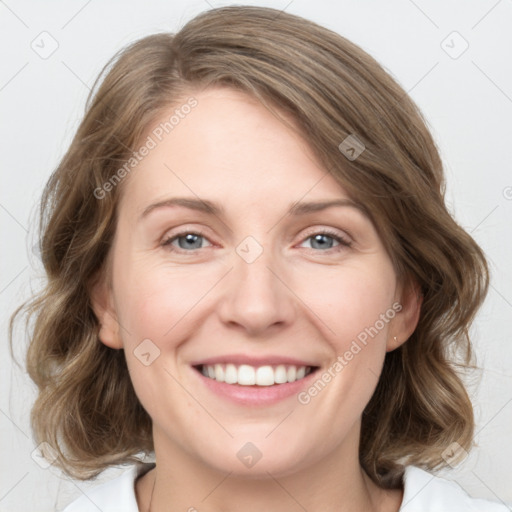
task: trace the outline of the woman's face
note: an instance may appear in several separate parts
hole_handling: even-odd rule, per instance
[[[317,161],[306,143],[249,96],[226,88],[216,88],[194,95],[198,103],[158,140],[161,128],[179,106],[167,111],[148,134],[156,143],[124,182],[117,227],[111,255],[111,287],[100,286],[93,297],[101,325],[101,341],[114,348],[123,348],[136,394],[153,420],[156,451],[180,452],[212,468],[241,474],[282,475],[305,468],[335,454],[357,458],[361,414],[377,385],[385,354],[411,335],[417,319],[417,307],[405,304],[391,261],[371,221]]]

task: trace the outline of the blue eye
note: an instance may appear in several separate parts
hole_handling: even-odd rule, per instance
[[[212,245],[205,236],[195,232],[182,232],[170,237],[162,242],[162,246],[167,246],[170,250],[179,252],[180,250],[186,252],[192,252]],[[337,233],[331,233],[326,231],[322,231],[309,236],[304,239],[301,245],[309,241],[311,245],[307,248],[318,250],[321,252],[328,251],[332,249],[339,250],[351,246],[351,242],[342,237]],[[209,245],[203,245],[205,241]]]
[[[351,245],[349,241],[346,240],[337,234],[325,232],[320,232],[322,233],[317,233],[306,238],[303,243],[310,240],[310,246],[312,249],[327,250],[335,248],[339,246],[343,246],[348,247]]]
[[[164,241],[162,245],[166,246],[171,245],[178,248],[186,251],[191,250],[195,250],[203,248],[202,243],[207,239],[200,234],[191,232],[187,232],[178,234]],[[178,242],[178,246],[173,242]]]

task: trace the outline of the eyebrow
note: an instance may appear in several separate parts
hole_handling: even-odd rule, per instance
[[[174,197],[154,203],[145,208],[139,218],[139,222],[146,217],[153,211],[158,209],[179,206],[220,217],[224,216],[224,208],[220,205],[207,200],[185,197]],[[348,199],[338,199],[334,200],[310,202],[297,202],[292,204],[286,214],[299,216],[324,210],[333,207],[351,207],[360,211],[365,217],[370,218],[367,210],[363,205],[355,201]]]

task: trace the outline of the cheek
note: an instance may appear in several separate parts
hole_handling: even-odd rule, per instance
[[[391,264],[386,261],[381,260],[364,266],[359,262],[336,269],[328,275],[319,273],[314,280],[315,285],[307,292],[311,301],[311,307],[329,329],[324,329],[326,341],[330,344],[332,357],[330,364],[318,377],[321,381],[306,392],[303,403],[313,400],[326,413],[325,421],[341,429],[359,416],[373,393],[380,374],[386,351],[386,344],[392,319],[395,315],[392,305],[394,301],[395,285],[395,276]],[[324,385],[328,391],[324,392]]]
[[[196,265],[194,269],[185,267],[175,268],[159,264],[154,264],[141,260],[122,267],[127,271],[123,273],[119,272],[119,289],[124,290],[119,294],[121,298],[117,308],[120,313],[120,321],[124,322],[123,339],[131,344],[138,343],[147,337],[159,345],[165,341],[166,346],[172,345],[174,339],[179,340],[179,334],[187,322],[182,322],[198,305],[219,280],[222,276],[224,269],[201,268]]]
[[[394,314],[392,307],[395,289],[395,275],[391,266],[386,263],[361,265],[359,261],[342,267],[333,267],[329,270],[321,269],[317,272],[309,272],[308,280],[301,280],[298,294],[318,318],[326,338],[338,355],[349,349],[352,341],[358,339],[364,344],[365,337],[373,339],[385,339],[390,320]]]
[[[152,418],[166,417],[166,421],[177,421],[182,411],[191,411],[190,414],[198,414],[186,394],[182,393],[174,378],[181,380],[179,365],[175,365],[179,352],[179,346],[188,339],[190,326],[187,321],[194,308],[215,282],[210,269],[209,276],[183,268],[178,270],[150,264],[140,260],[127,265],[120,265],[117,277],[119,303],[117,307],[128,369],[137,396]],[[162,394],[169,398],[163,401]]]

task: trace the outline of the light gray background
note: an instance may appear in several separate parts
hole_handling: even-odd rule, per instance
[[[512,360],[512,175],[511,166],[512,68],[512,4],[511,0],[457,1],[394,0],[385,2],[370,1],[278,0],[257,3],[296,13],[324,25],[353,40],[380,61],[412,96],[425,114],[445,161],[448,184],[447,200],[452,213],[485,249],[492,271],[491,290],[472,330],[479,364],[482,368],[479,385],[471,387],[478,423],[476,440],[479,445],[461,467],[447,474],[473,495],[512,502],[512,371],[510,367]],[[129,42],[156,31],[175,31],[200,11],[231,2],[149,0],[134,2],[88,0],[35,2],[10,0],[0,1],[0,30],[2,63],[0,77],[2,186],[0,190],[0,212],[2,248],[0,295],[2,317],[0,429],[1,448],[0,511],[47,511],[59,509],[93,484],[61,480],[53,467],[45,469],[30,457],[35,447],[27,420],[35,389],[24,373],[12,364],[7,347],[7,320],[14,307],[40,284],[41,266],[33,251],[37,202],[45,181],[64,153],[79,122],[88,90],[107,59]],[[17,356],[22,357],[25,341],[21,332],[16,336]],[[31,45],[43,52],[58,44],[56,51],[43,60]],[[119,471],[114,469],[103,475],[105,480]]]

